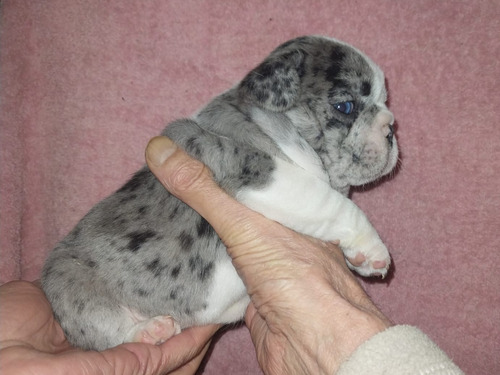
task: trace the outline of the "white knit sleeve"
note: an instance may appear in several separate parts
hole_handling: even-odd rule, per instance
[[[439,347],[428,338],[425,334],[415,327],[404,325],[398,325],[389,328],[373,337],[358,348],[347,361],[342,364],[336,375],[443,375],[460,375],[464,374]]]

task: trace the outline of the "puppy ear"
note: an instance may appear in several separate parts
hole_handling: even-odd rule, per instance
[[[266,109],[277,112],[285,111],[294,105],[298,98],[300,93],[301,79],[304,74],[304,53],[297,49],[285,52],[278,49],[246,76],[240,84],[239,91],[241,96]]]

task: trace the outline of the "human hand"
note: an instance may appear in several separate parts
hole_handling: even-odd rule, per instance
[[[43,292],[37,284],[21,281],[15,281],[0,286],[0,375],[21,374],[53,375],[80,374],[124,375],[155,374],[194,374],[207,350],[212,336],[219,329],[216,325],[188,329],[159,346],[135,343],[124,344],[102,352],[84,351],[71,347],[65,338],[61,327],[54,319],[51,307]]]
[[[150,143],[146,151],[146,159],[151,170],[168,190],[200,213],[214,228],[225,244],[235,267],[245,284],[251,300],[245,316],[245,321],[250,331],[260,365],[266,374],[300,373],[307,374],[335,373],[342,362],[348,358],[357,347],[374,335],[390,326],[390,322],[371,301],[347,267],[343,255],[336,244],[326,243],[297,233],[250,210],[230,197],[217,186],[206,167],[176,147],[167,137],[156,137]]]

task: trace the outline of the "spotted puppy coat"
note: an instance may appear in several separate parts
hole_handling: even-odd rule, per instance
[[[385,275],[391,262],[388,251],[364,215],[347,196],[350,186],[369,183],[390,172],[396,164],[398,152],[393,130],[393,116],[385,106],[386,96],[383,73],[368,57],[345,43],[319,36],[308,36],[292,40],[280,46],[233,88],[217,97],[191,118],[172,122],[162,133],[208,166],[218,184],[245,205],[299,232],[328,241],[339,240],[346,257],[358,260],[349,266],[363,276]],[[96,205],[52,251],[43,269],[42,284],[69,341],[78,347],[100,350],[130,341],[136,341],[143,334],[161,327],[166,316],[172,317],[180,329],[195,325],[236,322],[242,318],[249,301],[245,288],[232,265],[224,246],[212,227],[192,209],[167,192],[145,166],[116,192]]]

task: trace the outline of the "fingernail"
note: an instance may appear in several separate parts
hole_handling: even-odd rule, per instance
[[[159,167],[175,152],[177,148],[175,144],[168,138],[163,136],[159,136],[150,140],[150,141],[146,149],[146,157],[154,166]]]

